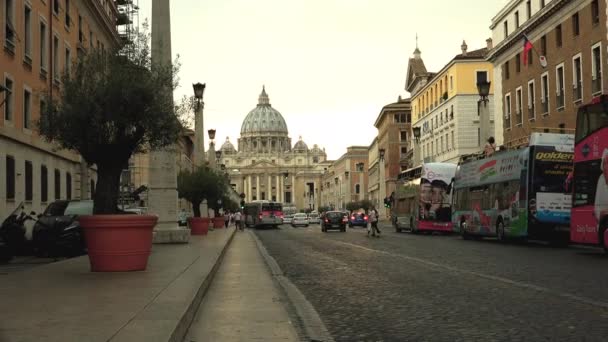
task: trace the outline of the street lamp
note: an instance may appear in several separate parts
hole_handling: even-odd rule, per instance
[[[384,148],[380,148],[379,151],[380,160],[384,160],[385,153],[385,149]]]
[[[195,164],[201,166],[199,165],[204,165],[205,161],[204,150],[205,150],[204,141],[204,130],[203,107],[204,107],[203,96],[206,85],[201,83],[193,84],[194,96],[196,98],[197,104],[195,110],[195,144],[194,148]]]
[[[421,135],[421,127],[414,127],[412,128],[414,137],[416,142],[419,142]]]
[[[478,139],[479,147],[483,152],[484,148],[484,142],[490,134],[489,135],[490,127],[489,110],[487,106],[491,83],[488,81],[478,81],[477,83],[478,93],[480,97],[478,104],[478,113],[480,125],[479,130],[479,135]]]
[[[207,84],[202,84],[199,82],[200,83],[193,84],[194,94],[195,92],[195,98],[197,99],[198,103],[199,106],[201,103],[206,85]]]
[[[214,140],[216,132],[216,130],[214,129],[209,129],[208,131],[208,135],[210,139],[210,140]]]
[[[491,82],[487,81],[478,81],[477,85],[478,91],[478,93],[481,99],[479,100],[484,102],[484,106],[488,101],[488,97],[490,89]]]

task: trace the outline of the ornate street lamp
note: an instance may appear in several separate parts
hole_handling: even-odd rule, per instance
[[[417,142],[420,140],[421,134],[421,127],[414,127],[412,128],[414,137]]]
[[[481,99],[480,100],[484,102],[484,104],[488,102],[488,97],[490,89],[491,82],[487,81],[480,81],[477,83],[478,93]]]
[[[208,131],[208,135],[210,139],[210,140],[214,140],[216,132],[216,130],[214,129],[209,129]]]
[[[380,148],[379,151],[379,155],[381,160],[383,160],[385,155],[385,150],[384,148]]]
[[[195,96],[200,106],[200,103],[202,100],[206,84],[199,83],[193,84],[193,87]]]

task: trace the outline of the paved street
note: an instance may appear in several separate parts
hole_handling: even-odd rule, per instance
[[[300,290],[316,309],[336,341],[605,341],[608,337],[608,258],[597,250],[577,248],[562,249],[536,244],[500,244],[495,241],[463,241],[458,236],[397,234],[389,227],[385,227],[381,238],[367,238],[363,228],[348,229],[346,233],[335,232],[321,233],[319,225],[312,225],[308,228],[283,227],[279,230],[259,230],[255,232],[287,276]]]

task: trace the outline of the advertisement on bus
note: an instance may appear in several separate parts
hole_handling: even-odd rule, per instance
[[[456,165],[448,163],[429,163],[423,165],[420,183],[419,212],[419,219],[417,228],[422,230],[453,231],[453,225],[451,221],[451,192],[449,188],[455,175]]]

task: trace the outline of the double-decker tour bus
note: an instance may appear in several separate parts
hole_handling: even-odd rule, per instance
[[[282,204],[277,202],[262,200],[257,200],[245,204],[244,212],[245,216],[245,223],[247,227],[253,227],[257,228],[267,226],[271,226],[276,228],[283,223],[283,217]]]
[[[572,189],[573,199],[572,204],[570,238],[572,242],[577,243],[601,246],[608,252],[608,132],[608,94],[593,99],[591,103],[579,107],[576,124],[574,166],[572,181]]]
[[[471,159],[459,162],[454,184],[454,204],[453,223],[458,227],[463,238],[490,236],[502,241],[511,238],[525,238],[567,242],[570,220],[571,198],[567,185],[569,175],[572,169],[574,138],[573,134],[532,133],[528,147],[516,150],[500,151],[489,157],[478,159]]]
[[[394,205],[391,211],[392,221],[397,232],[405,230],[415,233],[422,231],[430,231],[453,232],[453,225],[451,219],[451,183],[455,175],[456,165],[451,163],[425,163],[418,167],[404,171],[399,176],[400,181],[394,195]]]

